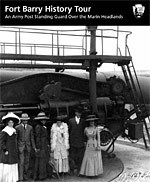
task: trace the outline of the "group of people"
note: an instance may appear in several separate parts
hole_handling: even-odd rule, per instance
[[[70,119],[67,123],[63,121],[63,116],[57,116],[56,121],[52,125],[50,132],[50,141],[49,139],[47,127],[45,126],[47,121],[49,121],[49,117],[46,116],[44,112],[40,112],[34,119],[37,123],[34,129],[28,122],[30,118],[27,113],[22,113],[20,118],[13,113],[9,113],[5,116],[2,117],[2,121],[5,125],[4,129],[0,133],[0,182],[14,182],[28,180],[29,175],[28,174],[31,150],[32,148],[35,152],[35,161],[34,165],[33,176],[34,180],[45,180],[48,176],[48,167],[52,162],[54,166],[52,172],[62,174],[67,173],[88,176],[98,176],[103,173],[103,167],[101,151],[100,144],[100,132],[98,127],[96,127],[96,123],[97,119],[95,115],[89,115],[86,120],[81,118],[81,109],[75,109],[75,117]]]

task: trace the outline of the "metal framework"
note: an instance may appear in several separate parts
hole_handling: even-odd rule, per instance
[[[90,45],[91,37],[90,32],[88,28],[76,30],[55,30],[43,29],[12,27],[1,27],[0,30],[1,35],[0,42],[1,50],[0,48],[1,63],[8,63],[7,59],[8,60],[29,60],[35,64],[39,61],[51,61],[51,57],[56,57],[59,61],[58,56],[72,56],[72,62],[74,55],[76,60],[75,63],[80,63],[80,59],[89,59],[88,57],[83,58],[81,57],[89,55],[90,49]],[[119,35],[124,35],[125,37],[124,43],[126,46],[128,37],[132,32],[110,29],[97,29],[96,31],[95,38],[98,55],[103,56],[118,56],[119,40]],[[113,53],[108,53],[108,48],[106,43],[109,41],[110,42]],[[126,50],[122,50],[125,56]],[[118,57],[114,57],[114,59],[121,59]],[[90,59],[96,59],[94,57]],[[8,39],[7,41],[7,37],[9,37]],[[111,57],[108,58],[111,59]],[[63,59],[62,62],[63,64]]]
[[[0,44],[1,48],[0,57],[1,61],[0,66],[2,68],[46,68],[55,69],[59,68],[66,69],[89,69],[89,91],[90,101],[92,108],[93,113],[97,113],[96,98],[96,75],[97,67],[101,66],[104,63],[110,63],[117,64],[122,67],[123,71],[126,81],[131,80],[132,88],[134,85],[132,79],[132,75],[128,65],[131,63],[133,68],[132,57],[127,53],[129,52],[127,43],[128,37],[131,33],[130,31],[121,31],[117,26],[117,30],[111,29],[99,29],[95,26],[91,26],[80,30],[53,30],[13,27],[1,27],[0,30],[1,34],[12,34],[12,41],[7,42],[0,39]],[[106,39],[116,41],[109,45],[114,51],[113,55],[106,52],[108,47],[105,44]],[[119,45],[119,38],[120,34],[124,34],[124,49],[125,50],[121,51]],[[145,120],[144,121],[149,141],[150,143],[150,138],[149,134]],[[45,43],[39,43],[37,38],[46,36],[46,39],[40,39],[40,41]],[[136,105],[140,103],[136,101],[136,95],[134,103],[136,111]],[[147,144],[143,135],[143,137],[147,149]],[[129,79],[126,73],[129,72]],[[15,63],[14,60],[20,61]],[[73,43],[78,42],[77,45]],[[118,54],[122,52],[125,54]],[[127,66],[127,70],[126,71],[125,66]],[[134,88],[132,90],[134,95]],[[138,112],[136,112],[137,116],[138,118]],[[111,32],[113,35],[109,35]],[[26,36],[26,39],[22,38]],[[127,81],[127,87],[129,84]],[[96,50],[97,46],[99,48]]]

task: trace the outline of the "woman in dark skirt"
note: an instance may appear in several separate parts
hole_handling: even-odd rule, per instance
[[[20,120],[18,116],[17,116],[13,113],[8,113],[7,115],[2,118],[2,123],[3,121],[6,126],[0,133],[0,147],[1,145],[0,153],[1,157],[0,166],[0,182],[14,182],[18,181],[18,161],[17,144],[17,140],[16,131],[14,127],[14,124],[17,124]]]
[[[49,143],[48,138],[47,129],[45,125],[46,121],[50,119],[45,115],[45,113],[44,112],[40,112],[37,117],[34,118],[35,121],[37,121],[37,124],[35,128],[35,142],[37,150],[36,155],[35,165],[34,174],[34,179],[37,180],[35,179],[43,180],[47,178],[48,176],[47,172],[48,172],[49,153],[48,148]]]

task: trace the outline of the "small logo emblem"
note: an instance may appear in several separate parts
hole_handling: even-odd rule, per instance
[[[133,12],[135,16],[137,19],[141,18],[144,13],[145,9],[144,5],[143,7],[142,4],[135,4],[137,5],[133,6]]]

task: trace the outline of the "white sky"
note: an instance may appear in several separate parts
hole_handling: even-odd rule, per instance
[[[128,44],[132,58],[133,58],[134,65],[136,70],[150,70],[150,26],[119,26],[119,30],[130,31],[133,33],[128,37]],[[23,34],[21,38],[21,43],[25,42],[26,43],[39,43],[44,44],[49,42],[51,38],[47,38],[47,35],[38,35],[38,37],[30,34]],[[108,39],[110,40],[104,40],[104,54],[116,54],[116,41]],[[86,27],[82,26],[46,26],[48,27],[43,26],[37,27],[38,26],[33,27],[32,25],[32,28],[60,30],[66,30],[70,29],[71,30],[79,29],[83,29]],[[69,45],[67,44],[76,45],[81,45],[81,38],[74,37],[76,38],[74,39],[73,39],[65,37],[61,38],[60,36],[59,41],[60,39],[60,44],[62,44]],[[0,32],[2,35],[0,38],[0,42],[14,42],[14,34],[10,36],[9,36],[3,32]],[[106,71],[113,70],[111,71],[117,70],[115,71],[120,70],[117,66],[109,64],[105,64],[99,69],[102,71]],[[124,38],[124,34],[119,33],[119,47],[121,47],[121,51],[124,56],[124,48],[123,46],[125,45]],[[100,37],[97,41],[97,46],[96,50],[100,56],[101,52],[101,42]],[[98,26],[98,29],[117,29],[117,26]],[[69,55],[77,54],[79,54],[74,51],[76,50],[69,50]],[[56,44],[57,42],[56,37],[54,41]],[[23,50],[26,51],[32,51],[30,50]],[[13,49],[10,51],[14,51],[14,47]],[[44,50],[42,50],[42,51],[44,55]],[[27,28],[30,28],[29,25]],[[23,27],[26,28],[25,26]]]
[[[128,43],[130,50],[134,65],[137,71],[138,70],[150,70],[150,26],[132,26],[126,27],[128,26],[123,26],[119,28],[125,30],[130,30],[132,33],[133,34],[129,36]]]

